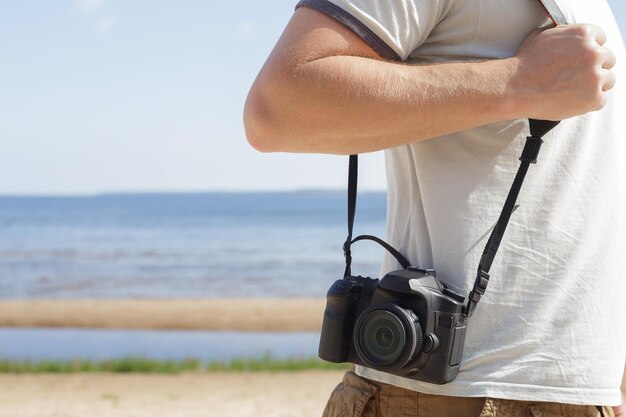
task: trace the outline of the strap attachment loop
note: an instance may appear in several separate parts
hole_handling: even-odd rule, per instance
[[[350,264],[352,260],[351,253],[351,244],[352,242],[349,236],[345,243],[344,241],[343,248],[344,256],[348,265]]]
[[[489,280],[489,274],[483,270],[479,269],[473,289],[468,296],[468,300],[466,308],[466,313],[468,317],[472,315],[477,305],[482,297],[486,291]]]
[[[535,164],[537,162],[537,158],[542,145],[543,141],[541,137],[533,136],[528,136],[521,157],[518,159],[523,162],[527,162]]]
[[[482,270],[479,270],[478,273],[475,283],[474,287],[474,291],[480,294],[480,295],[484,295],[485,292],[489,281],[489,277],[490,277],[488,273]]]

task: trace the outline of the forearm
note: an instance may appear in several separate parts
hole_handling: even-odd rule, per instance
[[[510,118],[515,113],[512,104],[516,101],[507,87],[515,64],[514,59],[479,62],[412,66],[353,56],[331,56],[310,61],[294,67],[286,66],[282,69],[264,68],[252,90],[246,109],[246,119],[257,122],[246,123],[249,137],[258,137],[257,147],[261,150],[345,154],[369,152],[432,138],[442,135]]]
[[[301,7],[295,14],[256,80],[249,94],[244,113],[246,134],[250,143],[258,150],[346,154],[368,152],[429,139],[446,134],[504,120],[523,117],[551,120],[559,120],[602,108],[606,100],[605,92],[612,88],[615,78],[611,70],[615,62],[614,54],[602,46],[607,38],[600,28],[587,25],[566,26],[530,34],[513,58],[480,62],[452,63],[414,66],[385,61],[351,31],[327,16]]]

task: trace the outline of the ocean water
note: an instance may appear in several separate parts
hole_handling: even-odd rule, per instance
[[[299,296],[322,297],[331,283],[343,274],[342,244],[346,235],[346,193],[339,191],[308,191],[284,193],[117,194],[83,197],[0,197],[0,299],[118,298],[225,297],[278,297]],[[386,197],[384,193],[360,193],[355,231],[385,237]],[[353,249],[354,273],[376,277],[384,251],[372,242],[359,242]]]

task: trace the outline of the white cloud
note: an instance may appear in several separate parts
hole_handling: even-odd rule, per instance
[[[75,7],[80,11],[86,14],[90,14],[96,11],[101,9],[105,6],[106,0],[75,0]]]
[[[102,17],[98,20],[96,27],[97,31],[102,34],[106,34],[110,32],[115,22],[115,18],[111,15],[107,15]]]

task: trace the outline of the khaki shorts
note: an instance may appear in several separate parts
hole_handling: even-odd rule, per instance
[[[421,393],[386,384],[368,380],[350,371],[345,374],[342,382],[333,391],[324,411],[323,417],[603,417],[615,417],[611,407],[603,407],[599,409],[595,406],[573,405],[554,403],[517,401],[487,398],[448,397]]]

